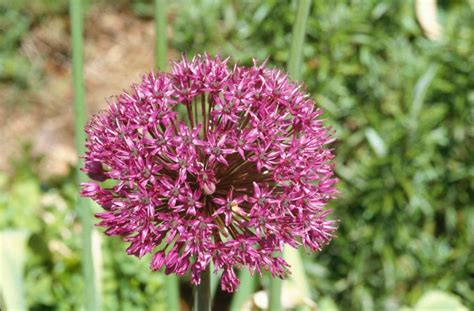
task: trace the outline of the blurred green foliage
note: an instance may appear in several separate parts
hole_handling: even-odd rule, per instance
[[[472,235],[474,216],[473,174],[474,68],[474,8],[466,3],[453,2],[440,7],[445,38],[439,42],[432,42],[424,37],[416,21],[413,1],[314,1],[304,50],[306,63],[302,79],[311,93],[315,95],[319,105],[325,108],[328,121],[337,131],[336,155],[337,173],[340,180],[340,198],[332,204],[337,218],[341,220],[338,236],[323,252],[306,261],[315,295],[331,296],[342,309],[378,310],[397,309],[403,302],[413,305],[423,292],[431,288],[437,288],[457,293],[470,308],[474,308],[474,263],[469,255],[474,247]],[[189,9],[178,14],[174,27],[177,33],[173,41],[176,48],[189,54],[201,52],[202,46],[211,51],[233,56],[247,63],[252,56],[262,59],[269,55],[272,63],[283,67],[288,55],[289,37],[294,11],[277,1],[247,2],[223,6],[214,1],[200,1],[208,10]],[[192,33],[184,30],[189,27],[193,29]]]
[[[30,21],[28,17],[15,10],[10,10],[0,4],[0,29],[7,29],[4,31],[0,32],[0,81],[4,82],[9,81],[14,81],[19,87],[25,87],[29,68],[29,60],[24,56],[16,53],[19,48],[20,41],[26,34],[30,25]]]
[[[0,173],[0,233],[7,228],[20,228],[31,235],[28,244],[25,281],[25,288],[29,310],[80,310],[83,299],[83,285],[80,261],[80,229],[78,216],[74,208],[78,193],[72,175],[45,183],[35,174],[36,168],[41,163],[41,159],[29,157],[29,152],[26,148],[24,154],[14,163],[16,175],[12,178]],[[102,235],[96,235],[94,243],[100,243],[103,263],[99,269],[103,280],[104,310],[163,310],[163,292],[159,290],[163,283],[163,277],[159,274],[150,274],[148,263],[150,258],[146,257],[139,261],[125,254],[125,244],[116,238],[102,239]]]
[[[341,223],[336,238],[322,253],[303,257],[315,300],[332,306],[334,301],[341,310],[396,310],[405,305],[413,306],[426,291],[437,289],[453,293],[470,309],[474,309],[474,234],[474,158],[472,154],[474,143],[474,5],[472,1],[440,1],[440,19],[444,34],[439,42],[430,41],[423,34],[415,17],[413,1],[361,0],[357,1],[314,1],[308,23],[304,57],[303,82],[325,112],[326,121],[337,130],[338,140],[335,145],[337,175],[340,179],[340,198],[330,204]],[[72,207],[78,192],[71,178],[45,183],[36,176],[32,159],[25,159],[17,168],[15,177],[2,176],[0,194],[0,228],[24,228],[31,232],[25,287],[32,310],[77,309],[81,300],[81,288],[77,216]],[[275,0],[257,1],[178,0],[170,4],[169,9],[172,30],[171,47],[190,56],[205,51],[231,56],[246,65],[253,57],[262,60],[268,57],[272,65],[286,67],[295,5]],[[104,304],[107,310],[153,309],[160,308],[162,276],[148,272],[147,258],[138,261],[123,254],[124,244],[115,239],[102,239]],[[31,65],[18,50],[22,39],[41,15],[66,13],[56,1],[37,1],[45,5],[43,9],[24,11],[0,4],[0,27],[8,30],[0,33],[0,80],[26,86]],[[146,18],[152,15],[152,1],[135,1],[128,4],[134,14]],[[120,1],[125,8],[128,1]]]

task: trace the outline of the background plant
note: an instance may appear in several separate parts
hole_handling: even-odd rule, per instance
[[[434,42],[425,38],[416,21],[412,1],[313,1],[307,27],[302,78],[320,106],[325,108],[327,121],[336,128],[339,138],[335,146],[341,197],[332,206],[341,222],[337,238],[321,255],[304,257],[306,272],[311,283],[312,297],[317,302],[332,300],[343,310],[349,307],[362,310],[397,309],[403,305],[414,305],[424,292],[436,288],[454,293],[470,309],[474,308],[474,266],[469,256],[474,244],[474,216],[472,143],[473,139],[474,74],[474,17],[472,1],[440,2],[440,19],[444,32],[443,40]],[[43,159],[31,158],[26,148],[10,173],[2,175],[0,202],[1,217],[0,228],[24,228],[31,232],[27,250],[25,289],[31,310],[77,309],[81,302],[80,247],[78,219],[72,206],[77,190],[69,174],[49,181],[38,175]],[[284,68],[288,57],[295,7],[293,3],[284,5],[279,1],[181,1],[170,4],[168,11],[170,48],[190,56],[203,50],[229,55],[245,64],[253,57],[263,59],[270,55],[270,64]],[[14,64],[12,74],[1,73],[1,91],[16,92],[20,104],[22,91],[39,86],[48,72],[33,65],[21,50],[22,39],[32,30],[52,16],[67,18],[67,4],[61,8],[59,2],[37,1],[35,5],[0,2],[0,13],[11,17],[1,19],[8,31],[0,33],[2,43],[1,58]],[[163,278],[148,272],[147,259],[139,262],[126,257],[119,242],[103,240],[102,244],[103,256],[103,304],[106,309],[150,309],[163,307]],[[153,1],[119,1],[119,8],[131,16],[149,19],[153,13]],[[216,303],[227,304],[230,297],[218,292]],[[104,1],[88,5],[110,7],[110,2]],[[187,298],[188,286],[182,282],[182,296]]]

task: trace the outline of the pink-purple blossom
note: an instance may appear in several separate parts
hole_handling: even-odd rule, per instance
[[[141,82],[112,100],[107,110],[95,115],[86,128],[87,136],[84,172],[94,181],[82,184],[82,196],[93,198],[105,211],[95,215],[101,220],[98,225],[106,228],[106,234],[122,236],[129,244],[127,253],[140,257],[152,253],[150,268],[180,275],[190,272],[193,285],[200,283],[200,274],[212,262],[216,270],[223,270],[221,281],[222,289],[231,292],[240,284],[234,269],[248,268],[252,273],[267,270],[275,277],[284,277],[290,266],[280,256],[285,243],[293,247],[303,246],[310,251],[318,251],[331,240],[336,222],[329,218],[330,211],[324,207],[336,194],[331,150],[327,145],[333,141],[333,131],[320,120],[321,111],[298,83],[291,82],[283,72],[256,63],[252,66],[229,65],[227,61],[205,55],[174,63],[171,73],[151,73],[144,76]]]

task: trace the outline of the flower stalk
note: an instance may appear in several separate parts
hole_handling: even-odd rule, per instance
[[[200,284],[196,285],[194,291],[194,311],[210,311],[212,303],[211,294],[211,271],[209,265],[205,270],[201,272],[201,280]]]
[[[77,152],[81,155],[85,153],[85,148],[84,143],[86,139],[84,128],[86,121],[85,103],[84,100],[85,96],[83,70],[84,65],[83,52],[83,13],[84,9],[82,0],[70,0],[70,10],[72,45],[72,66],[74,97],[74,111],[75,144]],[[92,245],[92,234],[93,228],[92,219],[91,206],[85,198],[79,197],[76,206],[80,219],[82,230],[82,247],[81,258],[85,290],[84,305],[85,310],[100,310],[100,305],[99,294],[97,290],[96,280],[93,262]],[[88,180],[87,175],[80,170],[82,166],[82,159],[80,159],[77,168],[77,183],[82,183]]]
[[[155,0],[154,15],[155,13],[155,67],[162,71],[166,71],[167,67],[167,49],[166,26],[166,0]]]
[[[239,274],[240,283],[241,282],[239,290],[234,293],[231,304],[229,310],[232,311],[238,311],[242,310],[247,300],[251,297],[254,292],[257,285],[257,281],[256,277],[251,275],[247,269],[243,268]]]
[[[292,40],[290,48],[289,58],[287,67],[290,78],[295,80],[299,80],[301,76],[304,40],[305,37],[307,20],[309,13],[311,2],[310,0],[301,0],[297,2],[297,10],[292,32]],[[269,286],[269,311],[278,311],[282,309],[281,302],[281,284],[282,280],[277,278],[271,278]],[[297,263],[302,263],[301,259],[296,250],[291,250],[287,247],[284,252],[296,253]]]
[[[282,280],[277,278],[270,277],[269,288],[269,305],[268,310],[273,311],[280,311],[282,310],[281,299],[281,294]]]
[[[154,12],[155,24],[155,68],[161,71],[167,71],[167,48],[166,25],[166,14],[167,0],[155,0]],[[168,310],[180,310],[179,302],[180,300],[179,285],[179,278],[174,275],[165,275],[166,299]]]

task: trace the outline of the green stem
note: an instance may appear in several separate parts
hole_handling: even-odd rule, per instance
[[[70,12],[72,39],[72,66],[74,97],[75,133],[75,143],[77,152],[80,156],[85,153],[85,135],[84,128],[86,121],[85,105],[84,100],[85,96],[83,70],[84,65],[83,52],[83,0],[70,0]],[[85,290],[84,305],[85,310],[100,310],[100,302],[95,283],[95,274],[93,262],[92,245],[92,230],[93,230],[91,206],[86,199],[79,197],[76,206],[80,218],[82,230],[82,250],[81,257]],[[82,159],[78,160],[76,176],[78,184],[87,181],[87,176],[79,170],[83,166]]]
[[[281,294],[282,280],[277,278],[275,278],[270,275],[269,290],[269,306],[268,310],[273,311],[278,311],[282,310],[281,301]]]
[[[166,0],[155,0],[155,67],[162,71],[166,71],[167,67],[167,49],[166,26]]]
[[[169,276],[165,276],[165,281],[166,291],[167,299],[166,297],[168,310],[180,310],[180,303],[179,282],[179,278],[175,275],[167,275]]]
[[[217,287],[219,286],[220,280],[222,273],[222,269],[215,274],[211,273],[211,300],[212,300],[216,293]],[[212,262],[210,268],[212,272],[214,268],[212,264]]]
[[[240,283],[239,287],[235,293],[234,293],[232,301],[230,307],[229,311],[238,311],[242,310],[245,303],[250,297],[254,291],[256,286],[256,278],[250,275],[250,273],[247,269],[243,268],[242,269],[239,274]]]
[[[211,311],[211,270],[209,264],[206,269],[201,273],[201,280],[200,284],[195,287],[194,298],[194,311]]]
[[[154,10],[155,18],[155,66],[156,70],[167,71],[167,48],[166,25],[166,0],[155,0]],[[165,276],[165,282],[166,298],[168,310],[180,310],[179,278],[174,275]]]
[[[290,50],[287,70],[290,78],[297,80],[301,78],[301,72],[303,56],[303,49],[307,20],[309,13],[311,2],[311,0],[297,0],[297,10],[293,26],[292,39]],[[282,309],[281,302],[281,280],[276,278],[270,278],[269,291],[269,311],[277,311]]]
[[[310,8],[311,2],[310,0],[297,0],[297,12],[293,28],[292,40],[290,50],[290,57],[288,63],[288,73],[292,79],[297,80],[301,78],[301,74],[303,55],[303,50],[304,42],[306,31],[306,26]]]

